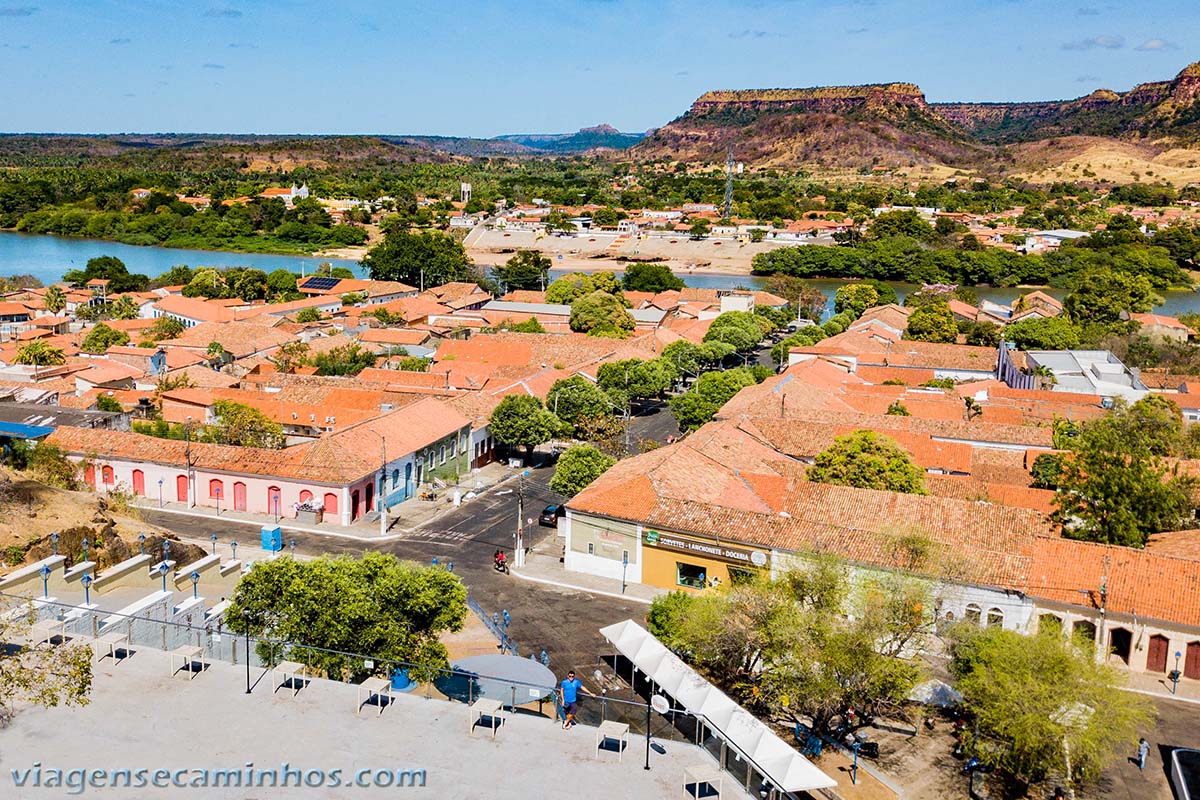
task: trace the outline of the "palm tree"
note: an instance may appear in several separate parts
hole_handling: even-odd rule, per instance
[[[44,304],[49,311],[55,314],[62,310],[66,307],[67,301],[65,294],[61,288],[56,285],[52,285],[46,291],[44,295]]]
[[[122,295],[115,300],[111,306],[111,314],[114,319],[121,320],[129,320],[136,319],[139,314],[139,309],[138,305],[130,295]]]
[[[62,349],[50,346],[46,342],[39,340],[34,340],[21,347],[17,354],[15,361],[18,364],[30,365],[34,366],[34,379],[37,380],[37,367],[42,366],[51,366],[65,364],[65,355]]]

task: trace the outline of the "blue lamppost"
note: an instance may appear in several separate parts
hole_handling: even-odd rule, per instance
[[[198,600],[198,583],[200,579],[200,575],[198,571],[193,570],[190,575],[190,578],[193,584],[193,598]]]
[[[218,538],[215,533],[210,535],[210,540],[212,544],[212,554],[216,555],[216,543]]]
[[[511,622],[511,618],[509,613],[507,609],[502,609],[502,615],[504,622],[504,626],[506,632]]]
[[[146,536],[144,533],[140,533],[138,537],[140,554],[143,555],[145,554],[145,544]]]
[[[230,544],[231,549],[232,553],[232,559],[236,561],[236,551],[238,544],[236,540],[232,540]]]
[[[165,561],[160,563],[159,570],[162,582],[162,591],[167,592],[167,576],[170,569]]]
[[[543,666],[548,667],[550,662],[550,659],[545,649],[543,649],[540,654],[540,660]]]
[[[623,552],[622,563],[622,580],[621,593],[624,593],[627,585],[626,576],[628,564],[628,551]]]
[[[857,740],[852,746],[854,760],[851,769],[851,774],[852,784],[857,784],[857,772],[858,768],[857,766],[859,750],[861,745]]]
[[[164,505],[163,491],[164,479],[160,478],[158,481],[160,500],[160,510]]]
[[[435,567],[438,566],[439,562],[438,558],[434,556],[431,560],[431,565]]]
[[[454,564],[451,560],[450,562],[447,562],[447,571],[451,573],[453,573],[454,569]]]
[[[51,532],[50,538],[52,542],[53,553],[56,557],[58,553],[57,547],[58,547],[59,536],[59,532]]]
[[[1179,669],[1179,663],[1182,656],[1182,651],[1176,651],[1175,656],[1175,669],[1168,675],[1172,682],[1172,693],[1173,695],[1177,693],[1177,688],[1181,673]]]
[[[292,558],[294,559],[295,552],[296,546],[296,542],[293,538],[289,541],[289,545]]]
[[[81,540],[82,557],[82,561],[86,562],[88,559],[88,555],[89,541],[86,537]]]
[[[90,587],[93,581],[92,577],[86,573],[80,580],[85,591],[85,606],[90,606]]]
[[[48,579],[51,573],[51,569],[48,565],[44,564],[42,565],[40,572],[43,582],[43,588],[44,598],[48,598]]]
[[[165,562],[169,560],[170,543],[169,540],[164,540],[162,544],[163,556],[163,561]]]

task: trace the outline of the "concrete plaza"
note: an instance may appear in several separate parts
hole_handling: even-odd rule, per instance
[[[650,752],[651,770],[644,770],[644,740],[631,734],[621,763],[615,750],[602,750],[596,758],[595,729],[581,725],[564,732],[556,721],[533,714],[507,714],[494,740],[485,726],[468,735],[470,712],[465,704],[401,693],[382,709],[369,703],[356,715],[357,686],[314,679],[296,693],[259,669],[252,670],[253,692],[247,696],[244,668],[217,662],[191,677],[182,671],[172,677],[168,653],[143,647],[119,664],[106,656],[96,663],[91,703],[83,708],[22,708],[8,729],[0,729],[0,798],[56,798],[69,795],[66,788],[32,787],[32,776],[19,788],[14,778],[40,761],[43,784],[51,769],[129,770],[242,770],[281,769],[325,770],[325,787],[297,787],[294,775],[290,787],[190,788],[83,788],[82,796],[125,798],[187,797],[216,798],[337,797],[406,794],[436,798],[516,798],[566,796],[580,800],[607,798],[685,798],[684,770],[691,766],[716,764],[706,752],[692,745],[656,740],[666,753]],[[370,782],[378,770],[425,770],[424,786],[384,788],[344,786],[364,769]],[[721,798],[749,797],[727,779]],[[343,787],[330,788],[328,774],[338,768]]]

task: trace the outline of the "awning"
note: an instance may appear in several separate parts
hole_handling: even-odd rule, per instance
[[[836,782],[801,755],[768,727],[689,667],[646,630],[631,619],[600,629],[601,634],[624,656],[690,713],[704,718],[709,726],[719,731],[722,737],[748,758],[771,784],[784,791],[795,792],[835,787]]]

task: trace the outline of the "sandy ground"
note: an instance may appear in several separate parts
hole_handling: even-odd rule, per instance
[[[582,233],[569,237],[544,236],[532,231],[508,230],[474,231],[465,242],[468,253],[478,264],[489,265],[504,263],[516,251],[522,249],[536,249],[551,257],[554,269],[577,270],[623,270],[629,262],[617,260],[621,257],[632,259],[659,259],[677,273],[749,275],[755,254],[798,244],[793,240],[754,243],[714,238],[693,241],[685,234],[669,237],[624,238],[610,233]],[[818,244],[832,243],[825,240],[813,240]]]

